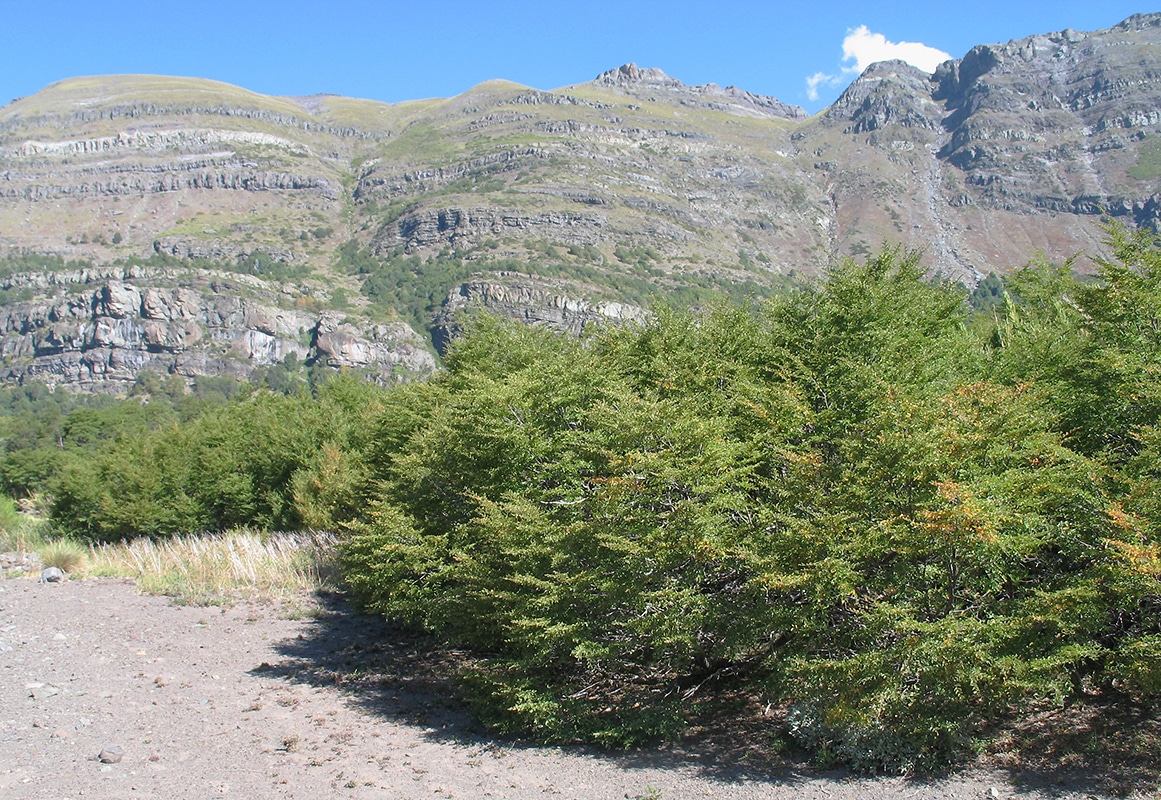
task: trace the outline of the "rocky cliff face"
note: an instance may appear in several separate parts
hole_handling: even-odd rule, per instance
[[[1073,254],[1095,254],[1103,250],[1099,218],[1107,214],[1137,225],[1159,226],[1161,174],[1156,157],[1161,136],[1158,102],[1161,98],[1161,15],[1138,15],[1111,29],[1090,33],[1066,31],[973,48],[964,58],[946,62],[930,77],[896,61],[872,65],[825,114],[819,129],[807,132],[801,141],[823,159],[820,165],[830,176],[834,237],[840,251],[876,244],[880,237],[910,239],[926,246],[934,269],[969,281],[985,272],[1012,269],[1037,250],[1061,260]]]
[[[342,182],[359,145],[391,134],[388,126],[365,131],[342,123],[324,109],[311,113],[301,101],[265,97],[211,81],[133,75],[66,80],[0,109],[0,248],[58,253],[103,262],[130,255],[144,256],[155,249],[191,257],[235,257],[255,251],[267,252],[279,259],[320,263],[328,258],[310,232],[340,225],[345,194]]]
[[[542,237],[563,244],[599,244],[603,238],[604,229],[609,224],[608,216],[600,213],[566,210],[517,212],[485,207],[471,208],[423,208],[407,213],[396,222],[383,228],[374,242],[375,251],[385,253],[400,246],[409,254],[431,248],[470,246],[487,237],[511,234]]]
[[[932,98],[930,75],[901,61],[885,61],[872,64],[864,72],[824,113],[824,119],[842,126],[843,134],[862,134],[895,126],[936,131],[940,130],[945,115],[943,107]]]
[[[933,77],[933,97],[946,105],[950,135],[938,156],[964,173],[971,201],[992,208],[1033,208],[1066,213],[1128,215],[1138,224],[1157,225],[1159,211],[1156,181],[1126,174],[1141,156],[1139,143],[1155,135],[1161,121],[1157,100],[1161,90],[1161,66],[1148,53],[1161,42],[1161,15],[1140,15],[1108,31],[1091,34],[1067,31],[1011,42],[1003,46],[976,46],[961,61],[944,64]]]
[[[449,343],[460,334],[467,314],[475,310],[482,310],[492,314],[516,319],[527,324],[547,327],[576,336],[591,325],[640,323],[647,320],[648,312],[639,306],[611,301],[591,301],[583,298],[584,288],[543,281],[531,282],[526,276],[498,273],[489,280],[478,280],[466,282],[452,289],[443,303],[433,326],[433,341],[442,353]]]
[[[307,363],[320,361],[332,367],[365,369],[382,381],[430,374],[436,363],[420,337],[405,324],[357,326],[335,311],[312,313],[285,306],[286,294],[262,281],[244,276],[130,268],[14,274],[0,281],[0,290],[24,298],[0,307],[0,379],[14,381],[35,379],[80,390],[116,393],[126,391],[143,369],[191,378],[206,375],[227,375],[244,381],[256,367],[280,363],[290,354]]]
[[[929,75],[897,61],[871,65],[825,113],[808,118],[801,109],[733,87],[690,86],[656,69],[625,65],[580,84],[547,92],[494,80],[453,98],[391,105],[333,97],[275,98],[208,81],[134,75],[67,80],[0,109],[0,257],[39,252],[89,260],[110,275],[54,286],[15,286],[6,292],[4,366],[10,379],[39,374],[78,386],[113,387],[141,368],[234,374],[291,352],[397,374],[431,368],[382,300],[421,296],[398,314],[431,329],[438,344],[454,332],[460,307],[481,307],[566,330],[604,316],[596,300],[639,308],[652,296],[676,293],[686,302],[769,292],[792,276],[809,278],[840,257],[860,257],[888,242],[923,249],[929,270],[972,283],[982,275],[1016,269],[1040,251],[1052,260],[1103,253],[1102,214],[1136,225],[1161,227],[1161,15],[1152,13],[1097,32],[1062,31],[976,48]],[[216,277],[210,260],[233,276],[240,264],[273,264],[311,284],[292,304],[273,283],[261,290]],[[194,279],[112,274],[153,254],[189,260]],[[345,321],[322,314],[338,288],[354,303]],[[258,305],[274,315],[265,327],[254,322]]]

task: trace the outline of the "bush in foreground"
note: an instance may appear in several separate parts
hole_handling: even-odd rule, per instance
[[[1012,279],[1001,311],[973,321],[961,291],[925,282],[914,257],[894,251],[836,268],[821,284],[760,306],[721,309],[698,315],[660,311],[651,323],[574,339],[485,318],[449,352],[446,371],[430,382],[383,391],[351,379],[328,383],[314,398],[258,394],[179,423],[116,439],[95,458],[70,461],[56,477],[54,519],[61,528],[95,540],[251,525],[267,530],[308,524],[342,529],[346,580],[366,608],[424,629],[472,655],[463,681],[483,720],[549,740],[625,745],[681,730],[694,711],[743,694],[789,711],[788,730],[825,759],[841,759],[867,770],[907,771],[941,764],[972,748],[998,722],[1093,697],[1152,709],[1161,687],[1161,552],[1157,545],[1161,383],[1161,257],[1148,240],[1113,233],[1119,260],[1102,267],[1102,281],[1081,285],[1066,270],[1035,264]]]
[[[1156,649],[1161,623],[1152,494],[1136,492],[1154,481],[1146,407],[1158,357],[1156,342],[1133,339],[1137,361],[1110,358],[1120,342],[1111,328],[1094,340],[1093,329],[1142,323],[1124,308],[1158,309],[1141,282],[1157,260],[1156,251],[1120,249],[1130,268],[1108,271],[1101,287],[1063,286],[1093,310],[1087,318],[1056,315],[1030,289],[986,337],[972,335],[961,294],[924,282],[914,259],[894,253],[837,269],[822,285],[758,309],[732,309],[698,317],[665,313],[639,330],[610,331],[579,341],[488,321],[450,353],[447,373],[414,398],[423,404],[381,423],[389,447],[369,467],[381,477],[379,502],[355,522],[344,552],[348,579],[368,608],[425,628],[484,657],[464,678],[485,719],[549,739],[625,744],[679,729],[693,703],[740,687],[793,709],[791,729],[803,743],[866,769],[902,771],[941,764],[969,748],[992,723],[1035,707],[1098,694],[1152,703],[1158,691]],[[1084,386],[1102,386],[1109,369],[1140,390],[1112,406],[1118,415],[1093,414],[1076,400]],[[1119,282],[1130,282],[1139,302],[1096,303]],[[1041,287],[1048,268],[1031,268],[1023,285]],[[1052,336],[1058,351],[1037,349]]]

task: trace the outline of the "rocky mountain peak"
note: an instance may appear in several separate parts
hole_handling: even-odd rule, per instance
[[[1140,65],[1125,61],[1138,46],[1156,44],[1158,39],[1156,29],[1161,27],[1161,13],[1134,15],[1110,29],[1088,33],[1069,29],[1017,39],[1004,44],[987,44],[974,46],[962,59],[945,62],[935,72],[932,79],[937,85],[934,94],[936,100],[948,100],[953,107],[959,98],[985,76],[995,74],[1014,76],[1029,83],[1053,88],[1076,79],[1078,70],[1107,72],[1111,69],[1132,68]]]
[[[634,63],[628,63],[600,74],[594,81],[599,84],[622,88],[639,86],[643,84],[673,88],[683,88],[682,82],[669,76],[658,68],[640,68]]]
[[[599,86],[614,88],[621,92],[644,99],[650,99],[659,92],[664,92],[666,97],[687,106],[698,107],[749,117],[769,117],[792,120],[803,120],[808,116],[803,108],[784,103],[773,97],[757,94],[731,86],[723,88],[713,83],[690,86],[656,68],[640,68],[633,62],[598,75],[593,83]]]
[[[1161,12],[1152,12],[1132,15],[1114,27],[1113,30],[1121,30],[1138,31],[1154,27],[1161,27]]]
[[[933,95],[936,100],[954,100],[967,88],[985,74],[1001,63],[1001,57],[997,48],[991,45],[980,45],[971,49],[962,59],[947,61],[940,65],[932,76],[932,81],[937,85]]]
[[[861,133],[876,130],[891,124],[914,128],[938,129],[943,111],[931,98],[931,79],[925,72],[898,59],[872,63],[824,114],[826,120],[846,124],[845,133]]]

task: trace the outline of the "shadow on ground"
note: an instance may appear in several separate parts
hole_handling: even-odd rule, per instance
[[[256,667],[251,673],[319,687],[339,687],[365,713],[420,728],[433,740],[466,746],[523,749],[538,745],[494,734],[476,723],[461,700],[454,674],[469,655],[446,647],[427,636],[353,609],[340,592],[319,593],[317,611],[300,636],[275,644],[281,660]],[[1154,791],[1161,773],[1161,724],[1155,714],[1114,713],[1091,708],[1032,719],[1005,732],[980,765],[1002,772],[1019,792],[1053,795],[1064,791],[1104,795]],[[603,759],[626,769],[691,769],[723,782],[773,781],[790,784],[821,777],[842,781],[859,779],[845,770],[815,770],[805,752],[783,754],[777,744],[777,718],[765,718],[762,710],[737,703],[733,713],[720,714],[677,742],[613,752],[583,745],[560,748],[575,756]],[[909,778],[917,793],[950,776],[945,774]]]
[[[1005,768],[1018,779],[1047,775],[1055,781],[1088,786],[1094,791],[1121,796],[1143,791],[1155,797],[1161,777],[1161,719],[1156,711],[1131,704],[1122,698],[1117,702],[1102,702],[1100,698],[1091,698],[1086,701],[1032,715],[1013,724],[997,736],[988,754],[993,764]]]

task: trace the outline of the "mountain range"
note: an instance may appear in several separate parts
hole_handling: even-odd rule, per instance
[[[698,304],[720,296],[764,295],[818,275],[839,257],[861,257],[891,244],[922,249],[929,271],[973,285],[989,273],[1009,273],[1040,253],[1053,261],[1103,254],[1103,218],[1156,229],[1161,225],[1161,14],[1141,14],[1097,32],[1062,31],[976,48],[928,74],[897,60],[873,64],[819,115],[736,87],[688,86],[658,70],[626,64],[585,83],[548,91],[492,80],[454,97],[390,104],[334,96],[270,97],[209,80],[153,76],[99,76],[65,80],[0,108],[0,377],[99,391],[123,392],[144,369],[184,376],[229,375],[242,379],[263,365],[322,363],[371,371],[384,381],[427,374],[459,324],[459,310],[475,306],[572,331],[598,319],[638,319],[655,297]]]

